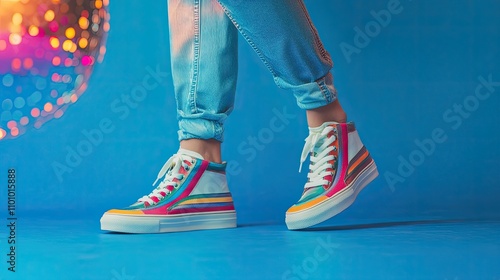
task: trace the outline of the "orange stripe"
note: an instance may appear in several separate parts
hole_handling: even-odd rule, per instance
[[[364,154],[354,162],[348,170],[348,174],[352,172],[369,154],[367,150],[366,150]]]
[[[119,214],[136,215],[144,215],[144,213],[140,210],[123,210],[113,209],[108,211],[105,213],[112,214]]]
[[[295,205],[290,208],[287,212],[297,212],[303,210],[307,208],[310,208],[322,202],[327,199],[327,197],[322,195],[322,196],[316,198],[303,204],[299,205]]]

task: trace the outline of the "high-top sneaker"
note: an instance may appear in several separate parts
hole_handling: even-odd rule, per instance
[[[353,122],[345,123],[327,122],[319,127],[311,128],[302,153],[299,172],[308,155],[310,155],[310,162],[308,180],[304,187],[303,194],[297,203],[288,209],[286,213],[286,224],[289,229],[300,229],[312,226],[331,218],[344,210],[352,204],[360,191],[379,175],[375,163],[361,141]]]
[[[153,184],[154,190],[148,195],[141,198],[135,203],[124,209],[113,209],[106,212],[101,219],[101,229],[115,232],[138,233],[153,233],[226,228],[236,227],[236,213],[233,204],[233,200],[228,188],[225,172],[226,165],[210,162],[203,159],[201,155],[191,151],[180,149],[177,154],[173,155],[165,164],[158,174],[157,180]]]

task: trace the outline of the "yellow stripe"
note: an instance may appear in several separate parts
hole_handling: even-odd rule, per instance
[[[295,205],[290,208],[289,208],[287,212],[297,212],[313,206],[318,204],[327,199],[327,197],[322,195],[322,196],[316,198],[303,204],[299,205]]]
[[[203,203],[209,203],[228,202],[233,202],[232,198],[230,197],[221,197],[217,198],[202,198],[186,200],[178,205],[185,205]]]
[[[119,214],[136,215],[144,215],[144,213],[140,210],[123,210],[113,209],[108,211],[105,213],[112,214]]]

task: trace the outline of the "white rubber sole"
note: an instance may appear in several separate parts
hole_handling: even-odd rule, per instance
[[[301,229],[313,226],[327,220],[343,211],[353,203],[361,190],[378,176],[378,171],[375,162],[373,162],[366,167],[350,185],[340,192],[315,206],[298,212],[290,213],[286,213],[285,222],[289,230]]]
[[[111,214],[105,213],[100,220],[102,230],[126,233],[157,233],[174,232],[200,230],[214,229],[231,228],[236,227],[236,211],[223,211],[225,212],[195,213],[181,214],[165,216],[140,216],[120,214]]]

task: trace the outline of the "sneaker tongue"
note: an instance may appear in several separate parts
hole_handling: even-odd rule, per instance
[[[201,159],[203,160],[204,158],[199,154],[193,151],[181,148],[180,147],[177,153],[177,154],[186,155],[194,158]]]

